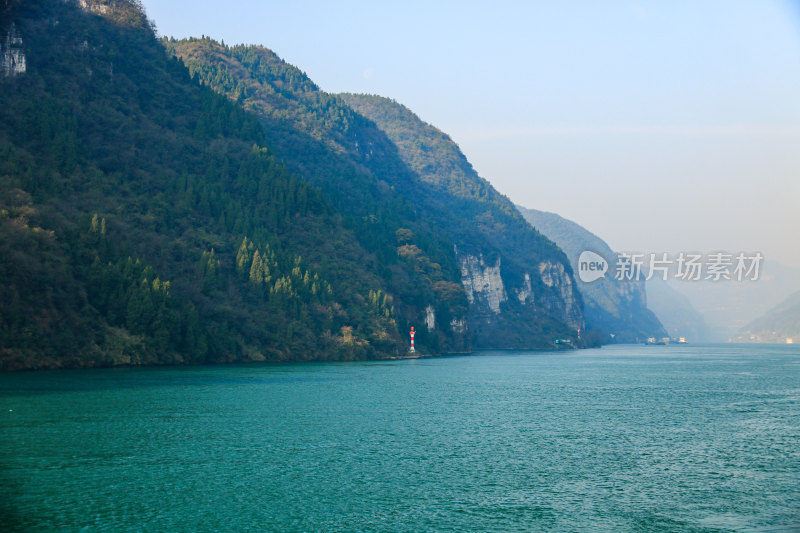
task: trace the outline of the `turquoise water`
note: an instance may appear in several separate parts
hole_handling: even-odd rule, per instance
[[[565,353],[502,352],[470,356],[382,362],[59,371],[0,375],[0,508],[4,529],[179,531],[213,530],[350,531],[716,531],[739,530],[797,531],[800,527],[800,346],[721,345],[708,347],[658,347],[624,346]]]

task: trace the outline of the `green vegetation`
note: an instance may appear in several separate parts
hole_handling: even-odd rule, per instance
[[[391,294],[398,312],[397,325],[405,333],[411,324],[424,322],[426,306],[434,306],[437,315],[448,320],[464,318],[468,307],[465,294],[460,284],[460,269],[454,256],[452,238],[432,221],[427,211],[421,210],[416,188],[418,178],[397,155],[397,149],[373,123],[345,105],[341,98],[323,92],[297,68],[286,63],[269,50],[260,46],[226,46],[207,37],[182,40],[164,39],[164,47],[184,61],[193,76],[256,115],[261,122],[267,143],[287,166],[320,188],[336,210],[344,214],[344,222],[354,233],[360,245],[375,256],[375,266],[387,281],[386,291]],[[446,328],[419,332],[417,346],[432,352],[470,349],[470,343],[463,333]]]
[[[520,289],[527,274],[536,305],[510,297],[499,317],[488,317],[489,323],[477,329],[476,342],[478,346],[497,346],[497,336],[504,338],[509,347],[529,347],[556,337],[576,339],[574,333],[557,322],[566,322],[575,327],[581,325],[580,295],[573,289],[567,288],[567,298],[574,298],[573,306],[566,303],[561,286],[545,283],[538,268],[544,261],[563,266],[567,276],[572,282],[571,269],[564,254],[556,245],[534,229],[524,220],[510,200],[496,191],[488,182],[479,176],[455,143],[444,133],[419,119],[413,112],[391,99],[372,95],[341,94],[341,98],[353,109],[373,121],[397,148],[400,157],[419,177],[427,214],[448,232],[458,247],[460,256],[467,254],[499,259],[505,286],[513,290]],[[473,316],[472,321],[479,324],[487,318]]]
[[[87,0],[84,10],[71,2],[8,2],[3,8],[0,32],[14,24],[24,43],[28,72],[0,81],[0,369],[280,360],[377,358],[405,354],[409,326],[417,326],[417,347],[421,352],[468,351],[474,346],[549,347],[553,338],[575,338],[565,321],[580,322],[580,305],[567,304],[558,287],[532,277],[538,305],[523,306],[512,294],[493,323],[469,303],[461,282],[463,253],[501,259],[509,288],[542,261],[563,262],[560,250],[523,223],[506,199],[472,173],[459,151],[455,164],[447,150],[423,147],[431,140],[420,133],[420,152],[432,151],[441,165],[438,182],[420,168],[430,158],[409,155],[407,149],[338,96],[323,93],[303,73],[263,47],[226,46],[207,38],[158,41],[137,0]],[[437,327],[423,327],[432,309]],[[463,177],[444,171],[452,166],[463,169]]]
[[[369,300],[371,294],[387,294],[377,257],[362,248],[349,225],[321,191],[281,165],[265,146],[261,126],[253,116],[194,81],[181,63],[167,55],[143,18],[116,15],[139,12],[134,3],[119,2],[108,18],[85,12],[68,3],[29,2],[15,6],[10,13],[24,38],[28,64],[27,75],[0,80],[0,229],[0,367],[4,369],[98,365],[300,359],[345,359],[401,354],[405,345],[396,319]],[[409,272],[409,286],[417,280]]]
[[[423,279],[423,293],[411,297],[410,288],[395,278],[392,290],[416,304],[405,313],[421,322],[425,305],[433,304],[439,325],[461,318],[467,306],[463,291],[453,290],[460,282],[460,258],[470,255],[501,259],[503,275],[509,286],[522,285],[525,274],[529,272],[533,289],[540,297],[540,306],[524,305],[509,297],[500,316],[489,316],[475,305],[468,311],[473,346],[547,347],[553,338],[576,336],[563,322],[581,323],[580,296],[572,292],[573,305],[566,304],[559,288],[543,284],[537,269],[542,260],[564,265],[568,277],[571,269],[559,248],[529,227],[509,201],[478,176],[452,141],[399,105],[381,97],[325,94],[298,69],[286,63],[263,46],[227,46],[205,37],[200,39],[164,40],[165,46],[183,61],[203,83],[255,113],[263,124],[267,141],[281,159],[321,188],[337,207],[363,216],[354,226],[363,246],[370,248],[383,242],[374,252],[385,261],[397,255]],[[444,327],[446,350],[470,347]],[[411,229],[416,242],[399,242],[404,229]],[[398,236],[398,249],[385,246],[392,241],[390,230]],[[435,345],[421,329],[420,342]],[[377,204],[381,207],[380,213],[362,211]]]

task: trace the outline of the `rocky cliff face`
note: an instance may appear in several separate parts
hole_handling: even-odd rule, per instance
[[[110,6],[102,3],[95,0],[78,0],[77,2],[79,7],[88,12],[102,15],[106,15],[110,13]]]
[[[522,287],[515,290],[515,293],[520,302],[524,304],[527,303],[535,303],[535,300],[531,285],[530,275],[526,273],[523,278],[524,282]]]
[[[435,329],[436,321],[435,314],[435,310],[432,305],[428,305],[425,310],[426,315],[425,320],[426,326],[429,331]]]
[[[11,77],[26,73],[26,59],[24,54],[22,37],[17,30],[16,26],[12,23],[10,27],[5,33],[4,38],[0,44],[0,71],[4,77]]]
[[[500,314],[500,304],[508,300],[501,275],[499,257],[493,264],[487,265],[482,255],[477,257],[468,255],[461,259],[462,283],[465,289],[469,303],[473,305],[484,305],[495,314]]]
[[[602,330],[606,335],[606,341],[633,342],[649,337],[663,337],[666,332],[656,316],[648,309],[644,282],[629,280],[615,280],[611,271],[604,277],[589,283],[565,275],[562,264],[541,263],[539,269],[544,284],[561,290],[561,298],[554,300],[548,304],[558,309],[560,301],[569,302],[571,293],[568,289],[579,289],[585,303],[584,312],[587,329]],[[519,207],[520,211],[529,223],[560,246],[571,262],[573,269],[577,269],[578,258],[583,251],[592,251],[603,257],[613,270],[616,255],[602,239],[578,225],[555,214]],[[570,317],[570,307],[568,302],[564,311]]]
[[[542,303],[550,312],[555,314],[575,329],[583,327],[583,318],[572,278],[567,272],[563,263],[558,263],[551,261],[545,261],[539,264],[539,273],[543,282],[547,287],[555,289],[556,295],[550,294],[545,296]]]
[[[557,317],[575,329],[584,327],[581,305],[572,278],[562,263],[551,261],[541,261],[533,274],[547,290],[534,291],[531,281],[531,272],[526,272],[517,278],[504,282],[500,257],[493,262],[487,262],[482,255],[466,255],[461,258],[462,283],[466,291],[468,300],[477,315],[490,316],[487,311],[494,315],[499,315],[502,311],[501,305],[510,300],[506,286],[511,287],[510,291],[524,308],[534,311],[539,309]]]

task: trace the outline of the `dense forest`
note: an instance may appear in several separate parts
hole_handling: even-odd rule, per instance
[[[467,310],[467,302],[460,284],[461,274],[454,253],[452,239],[435,224],[427,211],[422,210],[415,184],[419,179],[397,155],[396,147],[367,119],[350,109],[337,97],[323,92],[297,68],[286,63],[269,50],[259,46],[226,46],[207,37],[179,41],[163,39],[166,49],[186,63],[191,74],[204,84],[250,111],[259,118],[268,144],[287,166],[320,188],[346,220],[361,245],[377,257],[389,283],[388,290],[397,300],[397,308],[411,321],[422,322],[427,305],[433,306],[443,323],[462,319]],[[423,327],[418,336],[421,344],[435,350],[464,351],[470,348],[468,332],[442,328],[431,330]]]
[[[466,257],[477,257],[492,265],[499,264],[508,293],[525,289],[536,295],[535,304],[507,296],[498,314],[481,305],[469,306],[470,339],[474,347],[549,347],[554,337],[571,338],[582,324],[581,297],[575,289],[545,282],[540,271],[544,261],[563,267],[565,281],[572,282],[571,269],[562,251],[523,220],[512,203],[476,174],[454,142],[398,104],[380,97],[328,94],[318,88],[302,71],[280,59],[274,52],[261,46],[227,46],[208,37],[179,40],[164,39],[165,47],[184,61],[194,75],[211,88],[256,114],[262,123],[268,143],[288,165],[322,188],[336,205],[349,205],[354,185],[362,199],[373,182],[390,189],[400,201],[443,231],[457,251],[437,249],[435,262],[447,270],[463,268]],[[395,209],[387,220],[403,220],[409,210]],[[437,309],[436,316],[451,317],[452,313]],[[338,178],[347,175],[346,184]],[[353,174],[364,182],[353,181]]]
[[[118,2],[111,17],[103,17],[62,2],[17,3],[10,14],[25,43],[27,73],[0,81],[3,105],[0,109],[0,319],[2,368],[254,360],[363,358],[397,354],[404,346],[393,299],[386,291],[385,264],[360,246],[353,230],[320,191],[278,162],[265,145],[261,126],[253,116],[194,81],[181,63],[167,55],[135,3]]]
[[[343,98],[320,91],[306,76],[261,47],[228,47],[205,38],[179,42],[158,39],[136,0],[64,2],[42,1],[6,2],[0,13],[0,34],[20,36],[26,71],[0,79],[0,369],[281,360],[379,358],[406,354],[408,327],[417,325],[417,346],[425,353],[471,350],[489,330],[473,327],[456,248],[485,245],[454,230],[482,220],[472,204],[457,204],[424,181],[375,123],[347,106]],[[546,347],[554,337],[574,337],[574,330],[548,308],[538,308],[522,323],[522,314],[508,314],[507,327],[520,326],[515,342],[528,347]],[[558,260],[561,251],[542,238],[535,253]],[[422,327],[432,309],[441,327]]]

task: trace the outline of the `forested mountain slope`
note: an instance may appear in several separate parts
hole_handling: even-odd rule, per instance
[[[399,334],[397,305],[387,293],[389,266],[359,244],[353,230],[321,191],[278,162],[267,147],[261,126],[251,114],[193,80],[182,63],[165,53],[136,2],[15,2],[4,9],[0,26],[3,36],[14,35],[16,50],[25,55],[24,71],[6,71],[0,81],[0,316],[0,366],[4,369],[48,367],[256,360],[365,358],[405,353],[406,339]],[[417,275],[412,267],[399,270],[413,286]]]
[[[281,360],[378,358],[405,354],[409,326],[418,328],[417,343],[422,352],[467,351],[475,347],[549,347],[554,337],[575,337],[574,328],[582,323],[580,300],[560,251],[546,239],[533,240],[532,262],[519,261],[491,243],[512,237],[502,231],[509,220],[486,182],[479,194],[457,195],[426,180],[376,124],[347,106],[342,98],[322,92],[301,72],[262,47],[225,47],[207,39],[159,43],[137,0],[4,1],[0,10],[0,99],[0,369]]]
[[[435,260],[449,273],[455,268],[469,300],[469,319],[466,323],[431,302],[425,306],[426,331],[468,329],[474,347],[550,347],[553,338],[575,336],[574,329],[582,325],[581,298],[575,289],[569,265],[559,248],[528,226],[510,202],[474,173],[453,143],[432,157],[443,166],[466,166],[468,171],[455,178],[432,179],[392,134],[392,130],[356,102],[355,95],[331,95],[323,92],[298,69],[284,62],[271,51],[259,46],[227,46],[207,38],[165,42],[166,46],[185,61],[191,72],[201,78],[206,84],[257,114],[277,155],[325,191],[336,205],[351,205],[352,210],[361,210],[365,191],[389,189],[402,207],[378,219],[387,222],[407,217],[425,220],[442,230],[456,247]],[[417,142],[424,144],[443,134],[426,125],[415,132]],[[415,244],[399,242],[396,253],[414,259],[418,253]],[[401,120],[423,124],[410,112]],[[377,99],[384,105],[397,105],[386,99]],[[350,201],[355,193],[359,201]]]
[[[424,122],[406,107],[390,99],[372,95],[342,94],[342,98],[351,107],[374,122],[398,148],[399,155],[419,177],[430,192],[430,216],[450,232],[458,247],[464,284],[472,290],[472,299],[480,295],[479,284],[485,281],[490,270],[484,258],[495,258],[496,282],[506,288],[506,295],[498,294],[504,308],[495,319],[478,306],[473,311],[473,316],[481,311],[487,322],[497,321],[511,332],[530,319],[531,311],[551,313],[575,328],[583,325],[578,293],[575,289],[570,267],[563,253],[552,242],[532,228],[520,215],[511,201],[499,193],[474,170],[459,148],[446,134]]]

